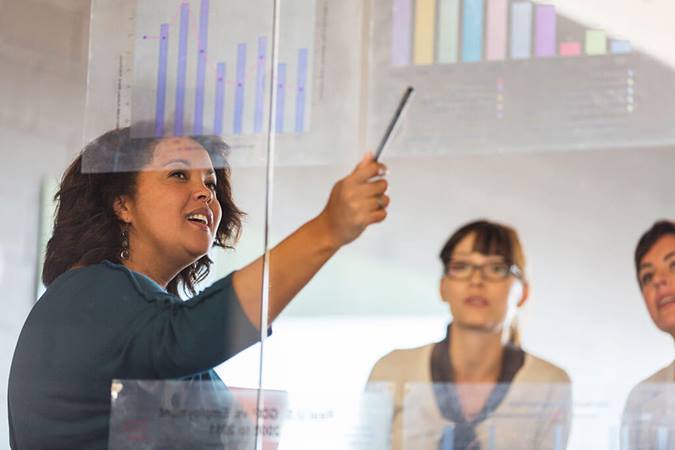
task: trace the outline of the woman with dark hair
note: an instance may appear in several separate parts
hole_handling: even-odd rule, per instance
[[[129,128],[109,132],[88,145],[66,171],[57,194],[58,205],[52,237],[48,244],[43,276],[47,290],[33,308],[19,337],[11,368],[8,400],[10,436],[12,448],[106,448],[110,413],[111,379],[184,379],[219,380],[212,368],[258,341],[260,333],[263,258],[222,279],[185,302],[178,297],[179,289],[195,295],[196,283],[207,276],[211,262],[206,254],[212,246],[227,247],[233,245],[239,233],[242,215],[233,202],[224,143],[217,137],[181,137],[157,139],[132,139]],[[384,220],[388,203],[384,167],[366,155],[353,172],[335,184],[324,210],[270,251],[269,319],[270,323],[336,251],[359,236],[368,225]]]
[[[563,370],[550,363],[525,352],[520,346],[517,329],[513,321],[515,313],[527,300],[529,287],[525,272],[525,257],[516,231],[508,226],[481,220],[464,225],[450,237],[439,254],[444,269],[440,282],[440,297],[450,308],[452,319],[445,338],[440,342],[413,349],[396,350],[382,357],[372,369],[369,382],[393,382],[395,386],[395,406],[392,435],[394,449],[414,448],[421,450],[527,449],[536,450],[565,448],[569,431],[570,411],[569,377]]]
[[[675,442],[675,411],[673,403],[675,395],[675,360],[648,377],[633,388],[625,405],[621,438],[624,449],[673,449]],[[675,221],[663,220],[655,223],[640,238],[635,250],[634,261],[638,284],[647,310],[653,322],[658,329],[675,339]]]

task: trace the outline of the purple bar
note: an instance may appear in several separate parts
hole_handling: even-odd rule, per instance
[[[234,134],[242,134],[243,128],[243,116],[244,104],[245,86],[246,64],[246,56],[247,46],[244,42],[238,45],[237,57],[236,78],[235,103],[234,116]]]
[[[556,10],[554,5],[536,5],[536,22],[535,55],[539,58],[544,58],[556,56],[556,43],[557,39],[556,20]]]
[[[194,135],[201,135],[203,132],[203,120],[204,100],[205,84],[208,32],[209,0],[201,0],[200,13],[199,33],[198,54],[197,75],[195,101],[194,128]]]
[[[262,132],[263,126],[264,101],[265,83],[265,68],[267,44],[267,37],[259,37],[258,42],[257,74],[256,77],[256,92],[254,114],[254,132],[258,133]]]
[[[392,40],[392,64],[395,66],[401,66],[410,65],[411,59],[412,31],[412,0],[393,0]]]
[[[223,63],[218,63],[217,66],[216,85],[215,102],[214,134],[220,136],[223,134],[224,98],[225,100],[225,85],[226,65]]]
[[[301,133],[304,131],[305,121],[306,84],[307,80],[308,58],[308,50],[305,48],[299,50],[298,55],[298,70],[296,102],[296,124],[295,129],[296,133]]]
[[[186,82],[187,60],[188,29],[189,23],[189,3],[182,3],[181,6],[179,43],[178,54],[178,66],[176,92],[175,119],[174,126],[174,134],[181,137],[184,133],[184,116],[185,94]]]
[[[284,132],[284,120],[286,89],[286,82],[287,64],[281,62],[278,66],[278,78],[277,93],[276,116],[276,132],[280,134]]]
[[[161,24],[160,29],[159,56],[157,83],[156,106],[155,129],[155,136],[160,137],[164,135],[165,110],[166,106],[167,65],[168,51],[169,29],[169,24]]]

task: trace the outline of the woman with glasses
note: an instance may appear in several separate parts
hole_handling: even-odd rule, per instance
[[[517,310],[525,304],[529,290],[525,270],[525,257],[516,231],[507,226],[487,221],[477,221],[461,227],[447,241],[440,254],[444,271],[440,281],[440,294],[453,316],[444,340],[417,348],[396,350],[381,358],[372,369],[369,382],[394,382],[395,400],[392,435],[394,449],[444,450],[505,449],[565,449],[569,431],[570,409],[569,377],[563,370],[550,363],[525,352],[520,346],[514,318]]]

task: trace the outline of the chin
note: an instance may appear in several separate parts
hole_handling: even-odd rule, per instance
[[[675,320],[671,319],[670,319],[666,321],[662,321],[657,324],[658,328],[662,331],[669,334],[675,338]]]
[[[208,247],[192,247],[192,248],[185,249],[189,259],[188,265],[192,264],[198,261],[199,259],[208,254]]]
[[[499,326],[484,320],[460,320],[462,319],[456,321],[460,327],[470,330],[474,331],[487,332],[494,332],[498,330]]]

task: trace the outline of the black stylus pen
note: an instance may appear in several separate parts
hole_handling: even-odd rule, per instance
[[[397,129],[415,91],[416,90],[410,85],[405,91],[391,120],[378,146],[374,158],[377,162],[388,145],[396,130]]]

